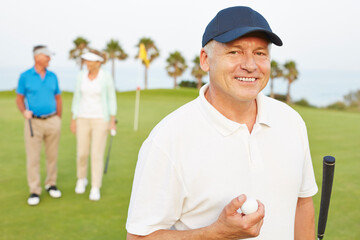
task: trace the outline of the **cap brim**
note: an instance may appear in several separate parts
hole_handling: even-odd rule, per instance
[[[278,46],[282,46],[283,44],[281,39],[275,34],[274,33],[259,27],[241,27],[243,28],[239,28],[231,30],[213,38],[215,40],[219,42],[225,43],[230,42],[249,33],[256,32],[264,32],[272,43]]]
[[[47,50],[48,51],[44,52],[44,54],[50,57],[55,55],[56,54]]]
[[[103,62],[104,60],[103,58],[95,54],[89,52],[87,53],[83,53],[85,54],[81,55],[81,58],[87,61],[99,62]]]
[[[50,51],[46,48],[42,48],[37,50],[34,52],[34,54],[35,56],[41,54],[43,54],[47,56],[51,57],[55,55],[56,54]]]

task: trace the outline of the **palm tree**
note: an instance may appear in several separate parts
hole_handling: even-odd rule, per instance
[[[274,98],[273,83],[275,78],[279,78],[283,76],[283,71],[276,61],[274,60],[272,60],[271,63],[270,81],[270,97]]]
[[[193,61],[194,65],[191,72],[192,76],[194,76],[197,80],[197,88],[200,89],[202,85],[202,79],[206,74],[207,76],[207,72],[205,72],[201,69],[200,64],[200,60],[199,56],[196,56]]]
[[[145,71],[144,88],[147,89],[148,87],[148,68],[152,61],[158,57],[159,57],[160,53],[153,40],[149,38],[144,38],[141,38],[139,42],[136,46],[136,47],[140,48],[140,44],[143,43],[145,47],[147,55],[147,57],[149,61],[149,65],[147,65],[143,60],[142,63],[145,67]],[[139,58],[139,54],[135,56],[136,59]]]
[[[112,75],[114,83],[115,83],[115,59],[121,60],[125,60],[128,56],[122,48],[117,40],[111,39],[107,44],[105,49],[104,50],[107,54],[108,58],[111,59],[112,65]]]
[[[82,37],[77,37],[73,42],[75,45],[75,47],[69,51],[69,57],[70,59],[74,59],[76,62],[76,63],[80,65],[80,69],[82,69],[83,65],[83,61],[81,59],[81,55],[87,51],[91,50],[90,49],[89,46],[88,46],[90,42],[84,38]]]
[[[289,61],[284,64],[285,71],[284,75],[283,75],[286,80],[287,78],[288,84],[288,86],[286,98],[286,102],[289,104],[291,103],[290,90],[291,84],[297,79],[299,74],[297,69],[296,68],[296,63],[293,61]]]
[[[177,86],[177,77],[181,76],[187,68],[186,62],[184,58],[181,54],[180,52],[176,51],[172,53],[170,53],[170,54],[166,61],[167,61],[168,65],[166,67],[167,72],[169,76],[174,78],[174,88],[178,87]]]

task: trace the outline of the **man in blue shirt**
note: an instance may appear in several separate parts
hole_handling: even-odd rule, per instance
[[[29,205],[35,205],[39,204],[41,191],[40,176],[40,155],[43,141],[45,143],[46,163],[47,177],[45,181],[45,188],[51,197],[56,198],[61,197],[61,191],[56,187],[58,148],[60,136],[62,105],[61,92],[59,88],[57,76],[52,72],[47,70],[52,54],[46,46],[35,46],[33,50],[34,59],[35,63],[33,67],[21,74],[19,80],[16,92],[17,94],[16,101],[18,108],[25,118],[25,126],[24,130],[27,161],[27,178],[30,191],[30,195],[27,201]]]

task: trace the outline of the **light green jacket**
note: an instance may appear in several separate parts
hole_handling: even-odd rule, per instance
[[[103,74],[101,79],[100,77],[101,92],[102,106],[104,119],[109,122],[111,116],[115,116],[117,111],[117,106],[115,89],[114,84],[112,77],[110,73],[102,69]],[[78,73],[77,78],[76,85],[73,97],[72,105],[72,109],[73,119],[76,119],[79,112],[81,96],[81,84],[84,77],[84,74],[88,74],[88,71],[84,70]]]

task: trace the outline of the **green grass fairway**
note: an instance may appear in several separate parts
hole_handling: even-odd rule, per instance
[[[13,91],[0,93],[0,144],[1,148],[0,155],[1,162],[0,183],[0,239],[12,240],[41,239],[62,239],[126,239],[125,225],[135,165],[139,148],[151,130],[163,117],[185,103],[195,98],[198,94],[197,90],[189,89],[180,89],[176,90],[149,90],[141,92],[139,131],[134,132],[133,128],[135,92],[118,93],[118,135],[114,138],[108,172],[103,178],[102,197],[99,202],[88,201],[89,187],[84,195],[76,195],[74,191],[76,179],[76,161],[75,136],[70,133],[70,111],[72,94],[63,92],[63,104],[64,108],[58,167],[58,186],[62,191],[63,195],[62,199],[51,199],[45,191],[42,192],[40,205],[33,207],[28,206],[26,201],[29,194],[26,179],[26,166],[23,135],[23,129],[24,121],[15,104],[15,95]],[[299,107],[295,107],[307,123],[309,138],[317,182],[321,190],[322,164],[322,156],[327,155],[333,155],[337,158],[333,192],[325,238],[340,240],[360,239],[360,212],[357,201],[360,197],[360,179],[359,175],[360,165],[360,114]],[[318,215],[320,200],[320,191],[314,198],[316,213]],[[42,183],[45,177],[44,153],[42,155]]]

